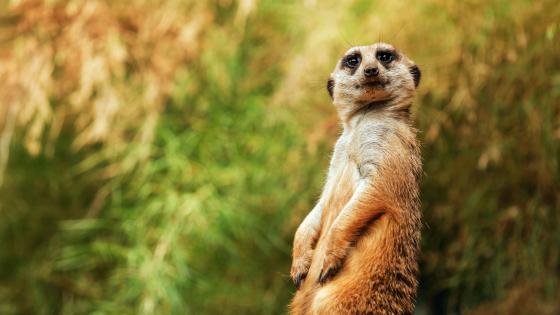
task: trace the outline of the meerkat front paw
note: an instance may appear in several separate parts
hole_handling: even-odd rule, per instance
[[[294,258],[292,263],[291,272],[291,278],[295,286],[298,290],[306,277],[310,267],[313,253],[313,250],[308,250],[302,255]]]
[[[317,280],[321,285],[325,283],[336,275],[342,266],[344,259],[346,256],[348,247],[342,242],[337,242],[341,244],[336,244],[331,241],[327,247],[326,253],[323,259],[321,272]]]

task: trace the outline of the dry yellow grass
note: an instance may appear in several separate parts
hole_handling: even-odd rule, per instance
[[[25,126],[25,144],[31,154],[37,154],[55,140],[63,126],[74,128],[79,132],[73,144],[77,148],[96,143],[102,143],[117,149],[125,142],[149,143],[160,112],[169,96],[176,68],[197,56],[201,50],[203,30],[213,21],[213,13],[203,5],[195,3],[182,4],[171,1],[52,1],[27,0],[11,2],[6,11],[0,15],[3,22],[0,35],[2,42],[0,57],[0,79],[3,83],[0,89],[0,122],[8,128],[4,128],[5,135],[9,135],[10,120],[16,119],[16,126]],[[250,4],[240,11],[241,20],[249,12]],[[141,128],[135,128],[141,122]]]

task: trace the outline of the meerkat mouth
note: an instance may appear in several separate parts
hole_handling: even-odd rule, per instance
[[[363,88],[364,88],[383,89],[387,83],[382,81],[376,80],[377,81],[372,81],[362,82],[361,84],[357,84],[355,87],[356,89]]]

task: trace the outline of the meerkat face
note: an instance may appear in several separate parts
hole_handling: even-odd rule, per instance
[[[347,51],[337,64],[327,83],[327,89],[335,104],[363,104],[400,98],[413,97],[420,80],[421,73],[418,67],[409,59],[389,44],[383,43],[377,43],[372,45],[354,47]]]

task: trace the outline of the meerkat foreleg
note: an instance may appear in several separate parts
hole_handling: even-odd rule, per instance
[[[321,221],[322,211],[321,203],[319,202],[306,217],[297,230],[294,239],[293,254],[291,272],[291,277],[296,287],[299,288],[302,282],[306,277],[311,264],[314,248],[318,239],[319,235]]]
[[[328,232],[326,239],[326,252],[323,258],[322,267],[318,282],[322,284],[335,275],[341,267],[349,249],[360,233],[367,225],[385,213],[388,209],[376,195],[378,195],[373,183],[373,178],[369,178],[361,179],[356,191],[337,217]]]

